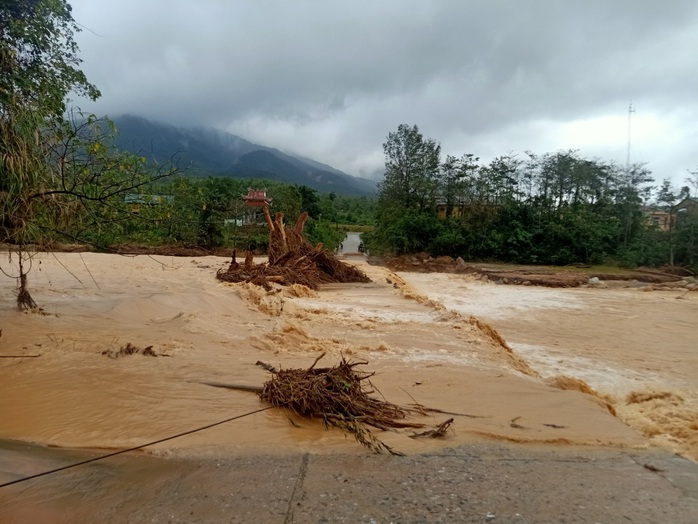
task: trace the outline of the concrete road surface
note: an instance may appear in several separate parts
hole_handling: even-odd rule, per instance
[[[568,448],[545,449],[527,446],[505,446],[485,443],[449,450],[436,454],[397,457],[359,452],[355,455],[300,454],[293,456],[250,456],[233,458],[165,459],[142,454],[122,455],[0,489],[0,523],[56,522],[200,523],[239,522],[262,523],[420,523],[453,522],[520,523],[698,523],[698,464],[664,452],[608,449]],[[95,455],[45,449],[17,443],[0,443],[0,483]]]

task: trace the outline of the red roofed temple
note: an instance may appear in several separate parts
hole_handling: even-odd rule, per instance
[[[268,197],[265,190],[259,190],[248,188],[248,195],[243,195],[243,199],[246,201],[246,206],[253,207],[261,207],[271,205],[272,199]]]

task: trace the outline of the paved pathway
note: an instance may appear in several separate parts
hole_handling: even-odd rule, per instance
[[[175,523],[191,522],[316,523],[320,522],[377,523],[486,522],[493,523],[596,523],[698,523],[698,464],[667,453],[573,448],[552,450],[517,446],[478,444],[431,455],[400,457],[367,454],[339,455],[254,456],[222,459],[169,460],[140,455],[121,456],[0,489],[0,522],[86,522]],[[7,443],[0,449],[0,483],[59,464],[68,463],[86,455]]]

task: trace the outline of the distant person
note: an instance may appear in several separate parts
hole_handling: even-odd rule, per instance
[[[360,242],[358,246],[358,249],[360,253],[364,253],[365,249],[364,247],[364,243],[362,242]]]

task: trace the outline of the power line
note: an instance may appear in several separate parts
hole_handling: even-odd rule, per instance
[[[0,488],[16,484],[76,467],[101,460],[141,449],[208,429],[238,419],[271,409],[278,406],[269,406],[243,414],[235,416],[227,419],[161,439],[130,448],[107,454],[64,466],[54,469],[0,484]]]

